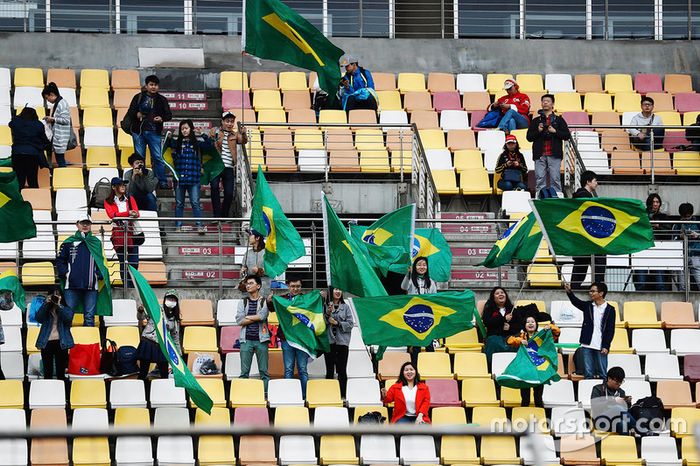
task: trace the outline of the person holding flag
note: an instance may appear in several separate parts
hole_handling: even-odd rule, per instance
[[[413,295],[432,294],[437,293],[437,286],[435,281],[430,278],[428,267],[428,261],[426,257],[419,257],[415,259],[413,266],[409,268],[409,271],[404,278],[400,288],[406,291],[406,295]],[[414,365],[417,366],[418,356],[421,351],[420,347],[415,346],[411,348],[411,359]],[[434,352],[434,347],[432,343],[425,347],[426,352]]]
[[[294,378],[295,364],[301,384],[302,396],[305,400],[306,394],[306,388],[308,380],[308,373],[307,369],[309,354],[306,352],[290,344],[285,337],[284,331],[281,326],[278,329],[277,337],[280,341],[282,350],[284,367],[284,379],[290,379]],[[297,278],[291,278],[287,280],[289,292],[280,298],[285,299],[294,305],[298,297],[302,296],[302,280]],[[272,306],[272,296],[268,296],[268,307]]]
[[[148,314],[143,306],[139,306],[137,312],[138,318],[144,326],[141,336],[141,338],[136,354],[136,359],[139,360],[139,373],[138,378],[142,380],[146,380],[151,363],[155,363],[158,371],[161,378],[168,378],[168,370],[169,364],[159,345],[156,334],[156,324],[151,316]],[[176,290],[170,289],[164,295],[162,308],[165,318],[165,325],[178,351],[181,351],[180,338],[180,324],[181,318],[179,304],[179,297]]]
[[[242,327],[239,339],[240,343],[241,372],[239,378],[249,378],[253,354],[256,355],[260,376],[263,381],[266,394],[270,377],[268,370],[268,344],[270,340],[270,333],[267,321],[269,311],[265,299],[260,292],[262,285],[261,277],[254,275],[248,275],[244,281],[248,295],[249,296],[239,301],[235,318],[236,324]]]
[[[514,311],[514,307],[505,289],[497,286],[492,289],[488,299],[484,305],[482,314],[482,318],[487,331],[487,335],[484,348],[488,363],[490,364],[492,355],[497,352],[507,352],[512,350],[507,345],[507,339],[511,336],[518,335],[521,328],[520,323]]]
[[[330,346],[330,351],[324,354],[326,369],[326,379],[334,379],[335,372],[337,372],[340,389],[342,398],[345,398],[347,385],[347,365],[349,353],[349,347],[352,330],[354,326],[354,319],[350,308],[343,298],[343,290],[336,288],[331,288],[330,292],[326,299],[326,307],[324,316],[328,330],[328,334]]]

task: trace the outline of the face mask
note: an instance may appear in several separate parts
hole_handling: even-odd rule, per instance
[[[177,306],[177,301],[172,299],[166,299],[164,303],[165,307],[169,308],[170,309],[175,308],[176,304]]]

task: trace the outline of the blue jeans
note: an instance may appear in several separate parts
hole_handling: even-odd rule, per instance
[[[633,281],[636,291],[671,291],[670,281],[670,277],[664,276],[670,272],[662,270],[640,270],[633,273]]]
[[[157,198],[153,193],[137,194],[132,194],[132,196],[135,200],[139,209],[140,210],[153,211],[157,211]]]
[[[651,134],[647,133],[643,141],[636,138],[632,140],[634,147],[641,151],[646,152],[651,150]],[[660,149],[663,145],[663,141],[665,133],[665,129],[661,128],[652,128],[654,135],[654,149]]]
[[[176,202],[175,217],[183,217],[184,211],[185,193],[188,193],[193,212],[193,216],[197,219],[196,224],[198,227],[202,225],[201,218],[202,216],[200,200],[200,194],[201,186],[199,185],[182,186],[178,184],[175,188]],[[175,225],[177,227],[182,226],[182,221],[177,221]]]
[[[240,349],[241,369],[240,378],[249,378],[250,369],[251,367],[253,354],[255,353],[258,365],[259,374],[264,384],[264,390],[267,394],[269,380],[268,363],[269,354],[268,353],[268,342],[252,341],[247,340],[240,343]],[[242,332],[245,332],[245,328],[243,328]]]
[[[150,147],[151,159],[155,176],[158,178],[160,184],[167,184],[167,179],[163,160],[161,143],[161,134],[154,131],[143,131],[141,135],[133,133],[132,136],[135,151],[145,159],[146,157],[146,146]]]
[[[307,365],[309,357],[308,354],[290,345],[286,340],[282,340],[281,345],[283,355],[284,369],[284,375],[285,379],[290,379],[294,378],[294,366],[296,361],[296,363],[302,390],[302,397],[306,399],[306,389],[308,378]]]
[[[56,162],[58,167],[60,168],[65,167],[67,166],[64,153],[58,154],[60,153],[55,153]]]
[[[215,217],[228,217],[231,213],[231,207],[235,197],[236,187],[236,173],[235,168],[228,167],[219,175],[212,179],[210,184],[211,190],[211,196],[213,215]],[[223,202],[221,202],[220,191],[220,182],[223,182]]]
[[[93,327],[95,322],[95,314],[98,294],[96,290],[79,290],[65,289],[63,293],[66,303],[71,309],[76,309],[77,304],[82,303],[84,316],[84,326]]]
[[[584,367],[584,377],[587,379],[591,379],[597,377],[602,379],[606,379],[608,362],[607,355],[603,355],[601,351],[589,348],[581,347]]]
[[[124,261],[125,257],[125,253],[124,249],[120,248],[116,248],[115,250],[119,261],[122,280],[125,287],[128,281],[130,287],[133,287],[133,282],[129,278],[128,267],[125,267]],[[132,266],[136,269],[138,269],[139,261],[139,250],[137,245],[126,249],[128,265]]]
[[[413,416],[403,416],[396,421],[396,424],[415,424],[416,420],[417,417]]]
[[[527,128],[529,125],[528,119],[519,113],[515,110],[511,108],[503,115],[499,123],[498,128],[504,131],[511,131],[517,129]]]
[[[516,189],[527,190],[527,186],[523,181],[516,183],[502,179],[498,180],[497,187],[503,191],[510,191]]]

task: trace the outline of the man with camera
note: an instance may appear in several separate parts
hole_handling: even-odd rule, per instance
[[[127,182],[129,195],[134,198],[140,210],[157,211],[157,199],[153,191],[157,188],[158,181],[153,171],[146,168],[144,159],[139,153],[134,153],[128,157],[128,162],[132,169],[124,172],[124,181]]]
[[[541,98],[541,109],[538,116],[531,120],[527,133],[526,139],[533,143],[532,150],[535,163],[536,187],[536,193],[541,193],[544,188],[552,188],[558,193],[562,192],[560,170],[563,157],[563,141],[572,138],[567,123],[562,117],[555,114],[553,110],[555,101],[554,94],[544,94]]]
[[[54,372],[54,364],[56,369],[55,375],[58,380],[66,380],[66,370],[68,362],[68,351],[75,345],[71,332],[71,326],[74,314],[71,308],[67,307],[61,293],[60,287],[55,287],[47,297],[36,313],[36,320],[41,325],[35,345],[40,351],[44,369],[44,378],[49,379],[53,378]]]
[[[343,110],[348,112],[354,109],[368,109],[376,111],[378,107],[376,93],[374,87],[374,82],[370,71],[358,65],[358,59],[351,56],[341,58],[340,66],[345,68],[346,72],[341,80],[339,94],[341,101]]]

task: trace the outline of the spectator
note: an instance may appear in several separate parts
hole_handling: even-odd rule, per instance
[[[625,393],[621,386],[625,378],[625,371],[620,367],[616,366],[609,369],[603,383],[593,387],[591,394],[591,415],[594,421],[595,429],[599,431],[612,432],[616,432],[619,434],[626,435],[630,433],[630,428],[635,426],[636,420],[629,414],[628,410],[631,406],[632,398]]]
[[[148,375],[151,363],[155,363],[159,374],[160,378],[169,378],[169,364],[159,345],[156,333],[156,324],[150,315],[145,311],[144,306],[139,306],[138,311],[138,318],[144,327],[141,336],[140,342],[136,352],[136,357],[139,362],[139,373],[138,378],[142,380],[146,379]],[[179,303],[179,296],[177,290],[171,289],[166,291],[163,299],[162,318],[176,348],[181,352],[180,336],[181,318]]]
[[[129,194],[135,201],[140,210],[153,211],[157,211],[157,199],[154,192],[157,187],[158,181],[153,172],[145,167],[145,160],[137,153],[133,153],[128,157],[128,162],[132,169],[124,171],[124,180],[127,184]]]
[[[539,116],[533,119],[529,126],[527,133],[527,140],[533,143],[533,160],[535,161],[536,191],[539,195],[544,188],[552,188],[558,193],[562,192],[560,173],[563,156],[563,141],[572,138],[567,124],[563,117],[556,115],[553,110],[555,101],[554,94],[544,94],[541,99],[542,108],[539,112]]]
[[[43,88],[42,95],[52,106],[49,116],[44,116],[44,121],[51,125],[53,136],[51,142],[53,151],[55,155],[58,167],[66,167],[65,154],[72,133],[71,122],[71,117],[69,104],[60,94],[58,87],[54,82],[51,82]]]
[[[0,289],[0,311],[8,311],[14,308],[15,302],[12,290]],[[2,325],[1,318],[0,321],[0,345],[3,345],[5,342],[4,331]],[[5,377],[0,364],[0,380],[5,380]]]
[[[524,328],[518,336],[510,336],[506,343],[517,351],[520,346],[528,346],[529,340],[539,331],[537,320],[534,316],[530,315],[525,319]],[[535,406],[537,407],[544,408],[543,399],[542,400],[544,384],[533,387]],[[530,403],[530,387],[519,390],[521,391],[521,407],[527,407]],[[543,326],[544,329],[550,329],[555,339],[560,333],[559,328],[552,324]]]
[[[78,309],[82,308],[84,313],[84,326],[93,327],[97,301],[98,281],[104,279],[85,241],[99,240],[93,236],[91,231],[92,223],[91,218],[87,215],[82,215],[76,223],[78,230],[75,236],[83,239],[79,241],[64,241],[61,245],[56,261],[57,274],[64,285],[63,292],[67,306],[75,312]],[[104,251],[101,260],[104,260]]]
[[[684,148],[684,150],[688,150],[696,152],[700,152],[700,114],[697,114],[696,120],[694,124],[690,125],[692,127],[685,129],[685,135],[686,139],[690,142],[690,146]]]
[[[394,403],[391,422],[397,424],[408,423],[423,424],[431,422],[428,415],[430,407],[430,394],[429,387],[421,380],[420,376],[412,362],[405,362],[401,367],[397,382],[392,385],[388,390],[384,388],[381,389],[384,404]]]
[[[520,147],[515,135],[509,134],[506,138],[502,154],[500,155],[496,165],[495,172],[500,175],[497,185],[502,191],[521,190],[527,190],[527,177],[528,169],[523,155],[520,151]]]
[[[377,110],[378,106],[378,101],[374,86],[373,78],[370,71],[358,65],[358,59],[351,56],[346,56],[341,59],[340,65],[345,68],[346,72],[341,79],[339,92],[342,108],[348,112],[354,109],[364,109]]]
[[[281,342],[284,367],[284,379],[294,379],[295,363],[301,385],[303,398],[305,399],[308,379],[308,373],[307,368],[309,356],[306,352],[291,345],[287,342],[281,327],[278,327],[277,337]],[[287,285],[290,292],[282,296],[293,303],[297,296],[302,296],[302,280],[295,278],[287,280]]]
[[[134,219],[140,216],[139,210],[135,199],[127,195],[127,182],[118,177],[114,177],[111,181],[112,193],[104,202],[104,207],[107,215],[112,221],[111,241],[117,255],[119,262],[122,280],[124,284],[130,282],[127,264],[138,269],[139,259],[139,251],[138,247],[134,242],[134,238],[135,230],[133,221],[128,221],[120,220],[120,218],[129,218]]]
[[[241,276],[254,275],[261,278],[262,286],[260,293],[264,298],[270,295],[271,281],[270,277],[266,276],[264,267],[265,241],[263,236],[253,229],[249,235],[249,244],[242,261]]]
[[[172,119],[172,114],[167,99],[159,93],[159,78],[154,75],[150,75],[145,78],[145,89],[133,97],[125,118],[131,124],[129,129],[133,139],[135,151],[145,159],[147,144],[150,150],[154,173],[159,181],[158,189],[167,189],[168,185],[162,153],[161,138],[163,123]]]
[[[260,291],[262,284],[260,277],[256,275],[248,275],[245,279],[245,285],[249,296],[239,302],[235,320],[237,325],[243,326],[239,339],[240,343],[241,372],[239,378],[249,378],[250,369],[254,352],[257,360],[259,372],[264,384],[264,390],[266,394],[269,380],[268,365],[268,344],[270,340],[270,334],[267,323],[268,309],[265,299],[261,296]]]
[[[39,120],[36,110],[30,107],[24,107],[19,114],[10,121],[9,126],[12,137],[11,157],[13,170],[16,172],[20,190],[24,188],[26,183],[28,188],[38,188],[38,171],[40,167],[50,168],[45,155],[45,150],[49,147],[50,143],[46,136],[45,127]]]
[[[490,106],[490,110],[500,110],[502,115],[498,125],[498,128],[504,131],[508,134],[515,129],[527,128],[530,121],[530,100],[527,95],[519,91],[519,87],[515,80],[511,79],[507,79],[504,83],[504,88],[506,94],[498,99],[495,103]]]
[[[637,291],[671,291],[671,278],[668,271],[660,269],[644,269],[642,270],[636,269],[633,274],[633,282]],[[663,221],[668,220],[668,216],[660,210],[663,204],[661,197],[656,193],[651,193],[646,200],[647,213],[650,221]],[[673,224],[666,224],[652,223],[655,240],[669,240],[672,236],[671,230]]]
[[[505,289],[501,287],[494,287],[491,291],[489,297],[484,306],[482,314],[482,319],[487,331],[487,336],[484,348],[489,364],[490,364],[493,353],[513,351],[507,345],[507,341],[508,337],[519,334],[521,325],[513,312],[514,307]]]
[[[654,150],[663,147],[663,142],[665,131],[663,128],[651,128],[663,125],[662,118],[653,113],[654,107],[654,100],[650,97],[644,95],[641,99],[641,112],[635,115],[629,123],[630,126],[636,126],[636,128],[630,128],[626,130],[630,136],[630,140],[632,144],[637,150],[643,151],[650,151],[651,139],[651,134],[653,131],[654,141]]]
[[[597,176],[593,171],[587,170],[581,174],[581,187],[574,193],[573,198],[593,198],[598,197],[596,190],[598,185]],[[591,256],[578,256],[574,258],[574,263],[571,278],[571,285],[573,289],[580,289],[585,278],[588,266],[591,265]],[[594,255],[595,272],[592,268],[592,280],[596,282],[604,282],[607,262],[605,255]]]
[[[584,317],[579,342],[581,346],[584,368],[584,378],[589,379],[598,377],[603,379],[607,371],[607,357],[615,330],[616,311],[605,299],[607,292],[607,287],[604,283],[594,282],[589,288],[590,301],[583,301],[576,297],[572,291],[570,284],[565,283],[564,287],[571,303],[582,312]]]
[[[349,352],[349,347],[354,320],[350,307],[345,302],[343,298],[343,291],[337,288],[331,288],[332,292],[327,300],[326,305],[325,318],[328,329],[328,333],[330,345],[330,352],[324,354],[326,369],[326,379],[333,379],[336,371],[337,373],[342,397],[345,398],[347,385],[347,367]]]
[[[409,295],[413,295],[432,294],[437,293],[437,286],[435,281],[430,278],[428,267],[428,261],[426,257],[420,256],[414,260],[413,265],[405,276],[400,287]],[[413,364],[417,367],[418,356],[421,351],[421,347],[415,346],[411,348],[411,357]],[[432,342],[424,348],[428,352],[434,352],[434,348]]]
[[[231,213],[231,208],[235,195],[238,153],[238,145],[247,143],[246,129],[242,125],[237,130],[235,122],[236,118],[229,110],[222,114],[221,126],[217,132],[213,127],[209,134],[214,141],[215,146],[220,154],[225,169],[210,181],[213,217],[228,217]],[[223,204],[220,197],[220,187],[223,183]],[[239,210],[235,209],[234,215]]]
[[[203,142],[199,142],[195,133],[193,122],[189,120],[182,120],[179,125],[179,134],[176,140],[172,140],[171,144],[174,163],[179,178],[176,182],[175,187],[176,203],[175,216],[181,218],[184,214],[185,193],[188,193],[199,235],[203,235],[207,231],[201,222],[202,214],[200,200],[202,163],[201,150],[211,144],[209,138],[203,134]],[[175,222],[176,231],[181,231],[183,221],[179,220]]]
[[[694,280],[694,287],[691,279],[691,289],[695,291],[700,287],[700,226],[696,223],[690,224],[675,224],[673,228],[674,233],[676,233],[675,240],[683,240],[684,235],[688,240],[688,266],[691,276]],[[698,221],[694,216],[694,208],[692,204],[688,203],[682,203],[679,207],[680,221]],[[681,291],[686,291],[686,279],[684,270],[679,271],[678,289]]]
[[[36,348],[40,349],[45,379],[52,379],[54,375],[54,363],[56,370],[56,379],[66,381],[66,371],[68,360],[68,350],[74,346],[74,342],[71,332],[71,327],[74,313],[66,304],[65,299],[61,294],[60,287],[55,287],[37,311],[36,320],[41,326],[36,341]]]

